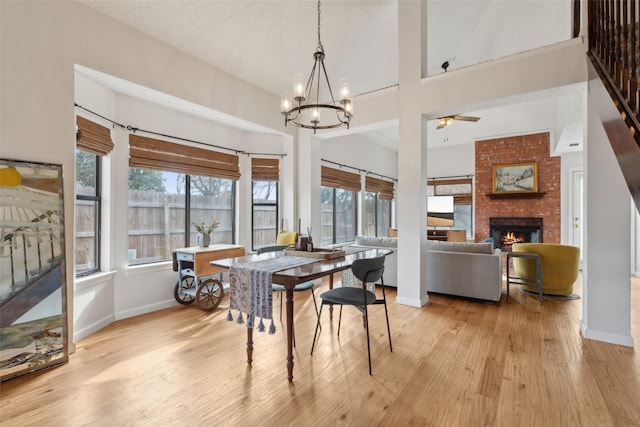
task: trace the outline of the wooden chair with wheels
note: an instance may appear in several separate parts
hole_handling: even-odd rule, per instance
[[[372,375],[370,348],[370,343],[368,309],[368,305],[380,304],[384,305],[390,349],[392,353],[392,346],[385,291],[383,276],[385,257],[384,255],[379,257],[364,259],[359,259],[354,261],[351,268],[354,275],[362,284],[361,288],[353,287],[344,287],[334,288],[319,295],[322,300],[312,346],[311,353],[312,355],[320,323],[320,318],[322,311],[323,305],[340,305],[340,312],[338,328],[338,336],[339,336],[342,312],[342,305],[350,305],[356,307],[363,315],[367,336],[367,345],[369,368],[369,374]],[[378,298],[375,293],[367,289],[367,284],[377,282],[379,279],[381,283],[382,293],[382,298]]]

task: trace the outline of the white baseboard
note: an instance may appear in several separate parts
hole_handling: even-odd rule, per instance
[[[86,337],[96,332],[106,326],[112,323],[116,320],[114,314],[111,314],[79,330],[74,330],[73,341],[76,343]]]
[[[115,316],[116,320],[120,320],[144,314],[167,308],[176,306],[178,304],[174,298],[172,298],[167,300],[156,303],[117,312]]]
[[[396,297],[396,303],[409,306],[416,307],[421,307],[428,303],[429,299],[428,294],[426,294],[420,299],[400,297]]]
[[[580,326],[581,331],[584,338],[619,345],[630,347],[634,348],[634,341],[632,336],[628,335],[624,335],[614,334],[610,333],[586,328],[586,327],[581,320]]]

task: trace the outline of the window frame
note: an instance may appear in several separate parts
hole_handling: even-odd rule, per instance
[[[162,172],[173,173],[184,176],[184,187],[180,190],[184,190],[184,221],[183,225],[184,229],[184,237],[183,239],[185,247],[190,247],[196,245],[196,242],[191,242],[191,237],[193,226],[191,216],[191,204],[192,198],[191,189],[193,176],[202,176],[204,175],[186,174],[179,172],[175,172],[170,170],[150,169],[133,166],[129,166],[127,170],[133,169],[137,169]],[[232,178],[220,177],[207,177],[212,178],[230,181],[231,185],[230,194],[231,201],[230,205],[231,225],[230,233],[231,235],[231,240],[230,244],[236,244],[236,230],[237,208],[236,200],[238,181]],[[132,263],[130,259],[127,262],[127,267],[135,267],[171,261],[171,257],[167,259],[157,259],[149,261]],[[127,222],[127,240],[130,236],[130,224]],[[169,242],[169,248],[172,252],[173,250]],[[129,209],[129,205],[126,207]]]
[[[338,190],[343,191],[347,191],[352,193],[353,206],[354,212],[353,221],[354,219],[353,229],[354,227],[354,239],[358,232],[357,228],[358,212],[358,204],[357,199],[358,195],[358,191],[349,190],[349,189],[335,187],[325,186],[321,186],[321,192],[322,188],[331,189],[332,209],[332,215],[331,213],[332,221],[332,231],[331,242],[325,244],[333,245],[346,243],[352,240],[347,240],[343,242],[337,242],[336,235],[336,226],[337,215],[336,202],[337,196],[336,194]],[[321,239],[322,241],[322,234]]]
[[[95,165],[95,194],[91,196],[76,194],[76,201],[74,209],[77,209],[77,201],[83,200],[92,202],[96,204],[96,213],[94,233],[95,237],[94,249],[95,257],[95,267],[91,269],[86,270],[79,273],[76,271],[75,277],[85,277],[96,273],[102,271],[102,267],[101,263],[102,257],[101,251],[102,241],[102,162],[102,156],[76,147],[76,150],[91,155],[95,156],[96,160]],[[75,239],[77,239],[75,227],[74,228],[74,247],[76,247]],[[74,179],[74,183],[77,183],[77,169]],[[76,270],[76,265],[74,261],[74,270]]]
[[[275,207],[276,220],[275,225],[274,239],[273,244],[276,242],[278,233],[278,224],[280,216],[279,208],[279,204],[280,190],[278,181],[252,180],[251,189],[252,189],[251,194],[252,203],[251,212],[251,247],[252,251],[256,251],[255,240],[255,223],[254,219],[255,213],[255,207],[260,206]],[[275,189],[276,193],[275,202],[262,202],[256,203],[254,195],[254,187],[256,182],[266,182],[275,184]]]

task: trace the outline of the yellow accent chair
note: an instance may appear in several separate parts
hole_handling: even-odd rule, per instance
[[[544,243],[514,243],[511,250],[516,253],[521,252],[540,254],[543,294],[566,296],[573,293],[573,285],[578,277],[580,254],[579,248],[567,245]],[[517,276],[521,277],[532,278],[536,278],[536,268],[535,261],[531,259],[517,258],[513,258],[513,267]],[[536,287],[523,285],[521,289],[538,293]]]

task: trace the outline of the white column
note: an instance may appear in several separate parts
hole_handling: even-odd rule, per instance
[[[631,218],[629,206],[630,202],[630,195],[602,123],[610,127],[622,122],[612,103],[610,118],[601,109],[600,100],[609,95],[602,92],[601,84],[590,84],[588,103],[587,135],[584,153],[585,175],[585,226],[583,266],[583,310],[581,324],[581,329],[585,338],[634,347],[630,329],[630,242]],[[598,113],[591,99],[599,98],[599,106]],[[629,131],[622,126],[622,131]]]
[[[320,229],[321,225],[320,202],[321,172],[321,140],[313,135],[312,131],[301,129],[298,134],[297,147],[298,156],[297,161],[298,207],[298,216],[294,220],[294,228],[297,230],[299,218],[301,223],[301,232],[306,233],[307,226],[312,228],[312,236],[315,244],[318,245],[320,241]]]
[[[236,199],[237,209],[236,222],[235,226],[236,232],[236,243],[244,246],[247,252],[251,251],[252,247],[252,192],[251,159],[248,155],[239,154],[239,168],[241,176],[237,184],[237,195]]]
[[[428,302],[426,275],[427,262],[426,237],[426,141],[422,139],[426,132],[426,123],[423,128],[420,92],[422,72],[422,58],[426,42],[421,35],[427,17],[422,15],[426,4],[419,1],[398,1],[399,57],[399,125],[397,204],[398,252],[398,290],[396,302],[407,305],[419,307]]]
[[[298,198],[297,194],[299,186],[296,177],[296,159],[297,153],[296,146],[296,142],[292,136],[283,136],[283,152],[288,154],[280,160],[280,176],[279,197],[280,201],[279,214],[280,219],[284,220],[284,228],[289,231],[293,230],[297,225],[297,211],[296,206]],[[278,229],[280,229],[280,220],[278,223]]]

